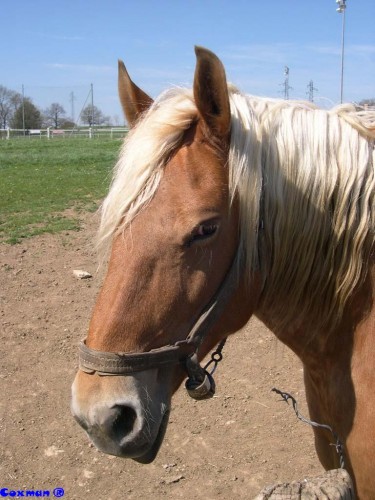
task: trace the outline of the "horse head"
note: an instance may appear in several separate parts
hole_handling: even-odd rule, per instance
[[[231,130],[231,114],[225,71],[219,59],[208,50],[196,48],[197,61],[192,92],[154,101],[131,81],[123,63],[119,61],[119,92],[122,105],[131,129],[120,156],[115,179],[103,207],[102,237],[111,240],[111,250],[107,274],[94,308],[84,349],[93,353],[127,353],[133,355],[157,352],[165,346],[177,346],[187,338],[204,308],[218,293],[238,253],[239,239],[239,202],[229,188],[228,156]],[[79,369],[72,390],[72,410],[76,419],[99,449],[107,453],[144,462],[151,462],[158,452],[167,424],[172,394],[180,385],[185,375],[186,354],[180,363],[154,363],[109,376],[99,370]],[[200,359],[224,337],[242,327],[251,316],[257,296],[257,289],[252,290],[252,298],[239,291],[245,287],[239,275],[237,284],[219,312],[216,319],[193,348]]]

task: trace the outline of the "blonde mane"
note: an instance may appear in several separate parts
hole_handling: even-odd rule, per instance
[[[265,99],[244,95],[229,85],[232,120],[229,166],[229,186],[233,198],[236,194],[240,202],[241,252],[243,265],[241,272],[247,274],[250,284],[254,269],[260,270],[264,278],[262,306],[272,313],[277,328],[287,328],[312,317],[317,328],[333,328],[341,318],[346,302],[355,288],[365,278],[368,258],[374,243],[375,218],[374,213],[375,179],[374,143],[375,135],[375,112],[359,112],[351,105],[340,106],[330,111],[318,109],[310,103]],[[119,234],[152,198],[159,184],[166,162],[188,128],[199,118],[191,90],[173,89],[163,93],[127,137],[122,148],[109,193],[103,204],[99,240],[101,244],[110,242],[115,234]]]

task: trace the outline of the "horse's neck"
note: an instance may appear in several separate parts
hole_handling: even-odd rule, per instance
[[[278,323],[273,317],[272,309],[268,309],[262,303],[255,313],[279,339],[296,353],[306,366],[314,372],[324,372],[327,368],[326,362],[331,366],[338,364],[345,370],[350,370],[350,358],[355,354],[357,360],[367,351],[366,358],[371,357],[375,360],[375,252],[372,252],[369,261],[368,272],[364,281],[356,289],[347,303],[341,321],[336,328],[329,332],[324,329],[316,330],[314,320],[310,318],[289,325],[285,328],[279,328]]]

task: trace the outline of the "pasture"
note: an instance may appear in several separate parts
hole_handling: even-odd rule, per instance
[[[93,239],[97,223],[92,214],[108,186],[109,177],[120,143],[116,141],[74,141],[74,148],[67,142],[4,142],[0,142],[0,195],[2,227],[0,251],[0,303],[2,363],[0,377],[0,469],[1,487],[51,490],[64,487],[66,499],[118,499],[205,498],[246,499],[254,497],[265,484],[319,474],[322,470],[315,455],[311,429],[297,420],[293,412],[270,391],[274,386],[292,393],[298,400],[302,413],[307,414],[300,361],[258,322],[254,321],[229,340],[216,375],[217,395],[209,401],[192,401],[181,388],[173,401],[171,419],[165,441],[155,461],[148,466],[102,454],[94,448],[71,416],[69,406],[70,388],[77,366],[77,343],[85,336],[93,304],[101,283],[103,270],[96,274],[97,258],[93,249]],[[91,280],[77,280],[72,273],[73,269],[83,269],[93,274]]]
[[[85,210],[95,210],[99,199],[104,195],[108,187],[109,179],[108,173],[114,163],[121,141],[114,139],[98,139],[92,140],[82,138],[44,141],[23,139],[19,140],[0,141],[0,240],[9,243],[16,243],[29,236],[45,233],[53,233],[64,230],[75,230],[79,228],[78,219],[73,214]]]

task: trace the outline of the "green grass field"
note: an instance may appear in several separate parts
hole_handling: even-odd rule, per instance
[[[24,238],[47,232],[52,233],[65,230],[79,230],[78,218],[73,214],[88,210],[92,211],[96,209],[100,200],[108,190],[111,174],[121,143],[119,139],[81,139],[74,138],[61,140],[35,140],[21,139],[0,141],[0,243],[19,243]]]

